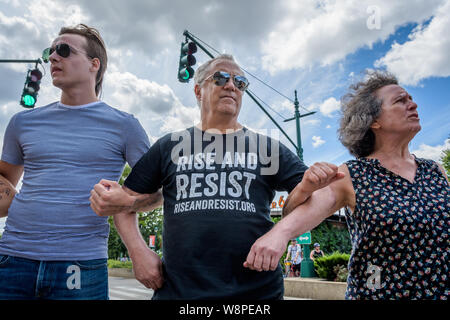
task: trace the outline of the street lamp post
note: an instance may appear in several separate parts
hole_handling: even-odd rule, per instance
[[[295,119],[296,123],[297,143],[297,153],[300,159],[303,161],[303,150],[301,140],[300,118],[311,115],[317,112],[311,112],[301,115],[299,111],[299,103],[297,95],[297,90],[295,90],[295,101],[294,99],[295,114],[293,118],[287,119],[283,122],[287,122]],[[314,268],[314,264],[310,257],[310,249],[309,244],[303,244],[302,247],[302,251],[304,256],[301,262],[301,277],[308,278],[315,277]]]

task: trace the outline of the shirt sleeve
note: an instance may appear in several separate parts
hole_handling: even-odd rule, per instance
[[[24,165],[24,156],[22,147],[19,140],[19,129],[17,128],[18,114],[15,114],[10,120],[5,132],[4,137],[2,155],[1,160],[14,165]]]
[[[284,191],[291,192],[300,181],[302,180],[304,173],[308,168],[300,159],[298,156],[288,149],[285,145],[280,142],[279,145],[279,168],[278,173],[275,178],[275,189],[279,191]]]
[[[147,135],[144,129],[138,120],[133,116],[131,116],[127,126],[125,128],[126,137],[125,148],[125,159],[131,167],[135,166],[139,159],[148,151],[150,147],[150,143]]]
[[[133,167],[131,172],[124,183],[125,186],[135,192],[142,194],[148,194],[156,192],[161,186],[161,163],[160,140],[153,144],[150,148]]]

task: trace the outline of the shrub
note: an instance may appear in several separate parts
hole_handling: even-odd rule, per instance
[[[334,227],[329,221],[324,221],[311,231],[312,239],[312,243],[318,242],[321,246],[321,250],[324,251],[324,254],[330,254],[336,251],[347,253],[350,253],[352,248],[350,236],[347,228],[340,228]],[[313,249],[311,245],[311,250]]]
[[[108,259],[108,268],[127,268],[132,269],[132,262],[130,261],[120,261],[112,259]]]
[[[335,252],[329,255],[315,259],[314,264],[315,270],[320,278],[324,278],[330,281],[346,281],[347,276],[344,270],[347,270],[348,261],[351,255],[345,253]]]

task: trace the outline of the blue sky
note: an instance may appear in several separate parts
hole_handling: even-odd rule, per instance
[[[383,68],[393,72],[418,103],[422,128],[410,145],[410,149],[418,156],[439,160],[442,150],[450,148],[450,59],[448,53],[450,49],[450,0],[410,1],[298,1],[294,0],[226,1],[190,1],[188,7],[183,0],[162,1],[48,0],[0,0],[0,59],[36,59],[55,37],[62,26],[85,23],[99,29],[107,45],[109,60],[102,99],[113,106],[134,114],[145,128],[152,141],[168,132],[194,125],[200,117],[193,92],[193,83],[183,84],[176,81],[180,44],[184,39],[182,32],[186,29],[219,51],[233,54],[242,67],[293,100],[294,90],[298,90],[302,113],[317,111],[315,115],[303,118],[301,124],[305,163],[310,165],[317,161],[327,161],[339,164],[352,158],[336,137],[339,119],[339,101],[351,83],[361,78],[365,69]],[[12,115],[24,109],[18,104],[28,64],[0,64],[0,149],[3,144],[3,133]],[[295,122],[284,123],[283,118],[292,118],[294,109],[292,103],[249,76],[251,90],[281,115],[268,110],[295,142]],[[248,97],[244,97],[239,121],[248,127],[278,136],[289,148],[293,148],[263,113]],[[47,73],[43,78],[37,103],[37,107],[59,100],[60,91],[52,86],[50,77]],[[208,59],[206,54],[198,51],[196,67]]]

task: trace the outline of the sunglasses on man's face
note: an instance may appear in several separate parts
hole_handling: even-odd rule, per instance
[[[45,49],[42,54],[42,60],[46,63],[50,62],[49,61],[49,57],[56,51],[57,54],[62,57],[65,58],[69,57],[71,53],[72,52],[76,53],[77,52],[85,53],[86,55],[88,54],[80,50],[72,48],[72,47],[65,43],[60,43],[54,47],[50,47]]]
[[[213,74],[209,76],[205,79],[205,81],[212,77],[212,79],[215,85],[220,86],[224,86],[232,77],[234,85],[241,91],[245,91],[248,88],[249,82],[247,78],[243,76],[237,75],[232,76],[228,73],[223,71],[218,71]]]

